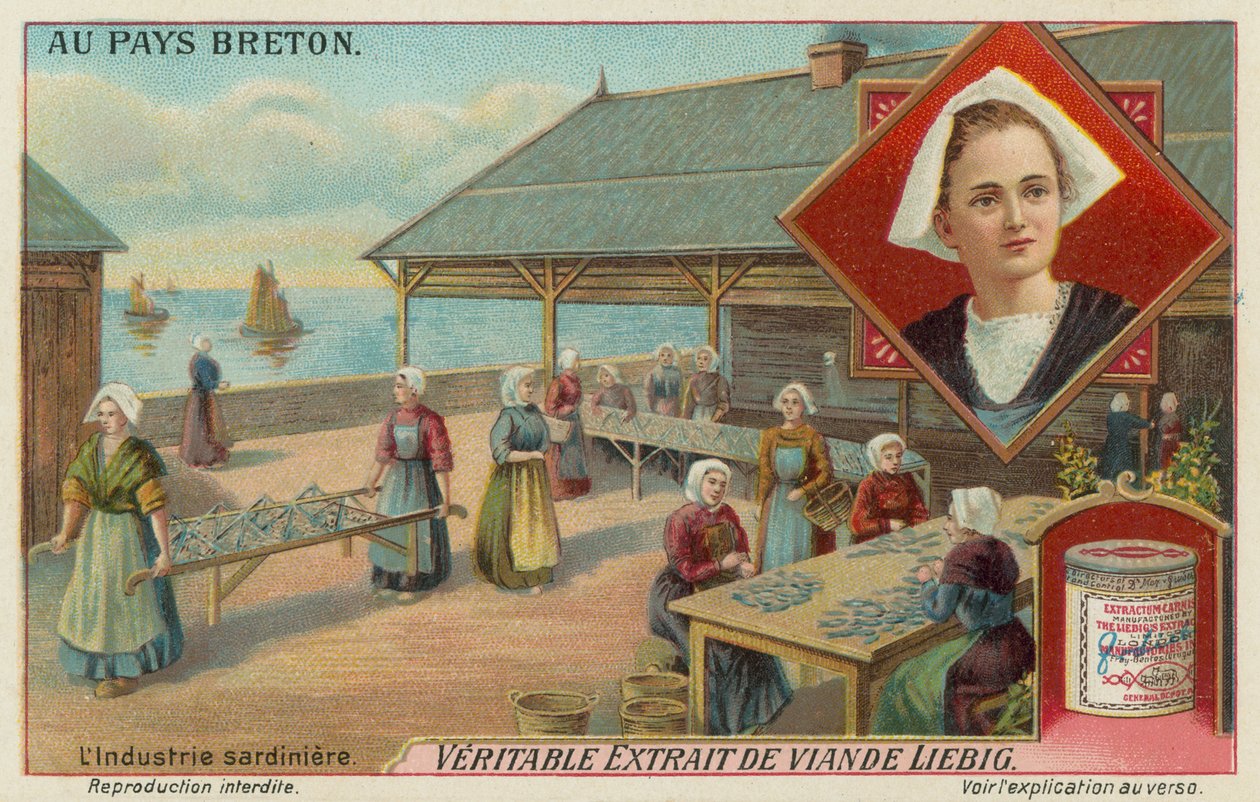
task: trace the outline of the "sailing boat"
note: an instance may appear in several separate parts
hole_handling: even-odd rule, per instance
[[[147,294],[144,282],[144,276],[142,272],[137,276],[132,276],[130,280],[130,307],[123,312],[124,319],[130,322],[150,322],[166,320],[169,316],[169,312],[164,308],[156,307],[151,297]]]
[[[299,336],[303,331],[302,323],[290,315],[287,302],[276,278],[272,261],[268,259],[265,265],[259,265],[255,271],[245,322],[240,327],[241,336],[256,338],[282,338]]]
[[[176,294],[180,292],[180,290],[172,277],[168,277],[165,288],[165,294]]]

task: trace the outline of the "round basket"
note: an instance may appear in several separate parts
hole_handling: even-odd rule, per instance
[[[525,692],[514,690],[507,695],[513,707],[517,724],[518,733],[523,736],[550,735],[586,735],[591,711],[598,700],[598,694],[585,694],[574,692],[553,690]]]
[[[629,675],[622,679],[621,685],[623,701],[641,697],[650,697],[672,699],[686,704],[688,697],[688,678],[684,675],[674,672],[662,671],[651,665],[646,671]]]
[[[637,697],[623,702],[620,707],[623,737],[651,737],[686,734],[687,724],[687,706],[682,702],[673,699],[649,697]]]
[[[811,495],[802,513],[806,519],[824,531],[834,530],[846,523],[852,507],[853,499],[849,486],[842,482],[836,482],[824,488],[816,494]]]

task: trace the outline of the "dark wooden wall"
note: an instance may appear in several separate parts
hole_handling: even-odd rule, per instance
[[[60,523],[60,486],[64,472],[79,448],[81,418],[100,384],[101,253],[23,253],[22,261],[21,319],[23,418],[22,468],[23,548],[53,538]]]
[[[812,424],[826,435],[862,441],[884,431],[896,431],[898,381],[877,379],[847,379],[850,311],[844,308],[732,307],[731,311],[732,423],[757,427],[775,425],[780,419],[769,403],[786,381],[802,380],[821,398],[823,351],[836,351],[846,380],[841,408],[822,408]],[[930,502],[934,514],[944,513],[952,488],[986,484],[1007,495],[1038,494],[1056,495],[1055,476],[1059,467],[1052,454],[1065,422],[1071,422],[1080,442],[1100,453],[1106,434],[1106,417],[1112,397],[1120,390],[1129,394],[1134,412],[1138,412],[1142,385],[1094,385],[1088,388],[1018,456],[1005,466],[962,422],[925,382],[908,382],[908,438],[910,447],[924,455],[932,465],[933,497]],[[1161,320],[1159,382],[1147,388],[1150,414],[1155,415],[1161,393],[1174,390],[1183,401],[1183,420],[1201,411],[1205,402],[1224,401],[1217,445],[1223,461],[1217,474],[1225,494],[1223,505],[1232,499],[1232,414],[1233,376],[1232,319],[1217,317],[1178,317]],[[1229,519],[1228,508],[1220,514]]]

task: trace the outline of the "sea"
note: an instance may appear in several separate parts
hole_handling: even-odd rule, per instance
[[[149,291],[157,307],[168,309],[169,319],[160,322],[128,323],[122,314],[130,302],[127,289],[104,289],[102,317],[103,381],[124,381],[140,392],[179,390],[189,386],[188,363],[192,353],[191,338],[202,333],[210,338],[225,379],[237,387],[271,382],[390,372],[396,367],[396,295],[388,288],[331,288],[287,287],[284,292],[293,316],[303,322],[304,335],[283,341],[243,338],[238,331],[248,304],[248,289],[183,289],[176,292]],[[533,300],[412,299],[408,316],[409,362],[430,370],[541,361],[541,304]],[[665,341],[687,348],[706,341],[707,312],[703,307],[561,304],[557,312],[557,348],[576,347],[587,362],[610,356],[649,352]]]

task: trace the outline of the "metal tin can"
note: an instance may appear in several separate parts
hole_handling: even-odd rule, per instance
[[[1067,608],[1067,708],[1082,713],[1114,717],[1148,717],[1180,712],[1194,708],[1195,606],[1195,553],[1176,544],[1146,540],[1108,540],[1076,545],[1065,553]]]

